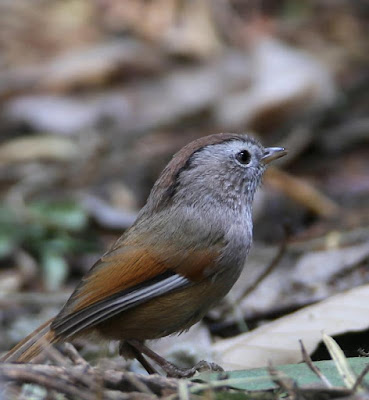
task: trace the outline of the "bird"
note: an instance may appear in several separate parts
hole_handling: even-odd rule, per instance
[[[0,362],[29,362],[39,355],[46,346],[71,341],[76,338],[90,336],[98,340],[119,341],[119,353],[126,358],[136,358],[150,374],[158,372],[151,362],[156,363],[169,376],[190,376],[200,368],[204,367],[217,370],[218,366],[203,361],[188,370],[179,368],[151,350],[144,342],[186,331],[205,316],[208,311],[228,293],[238,278],[244,266],[252,241],[252,205],[255,193],[261,182],[264,171],[270,162],[285,155],[287,151],[282,147],[264,147],[252,135],[241,133],[219,133],[198,138],[185,146],[175,154],[156,181],[144,206],[138,214],[136,221],[92,267],[85,275],[59,313],[38,328],[2,357]]]

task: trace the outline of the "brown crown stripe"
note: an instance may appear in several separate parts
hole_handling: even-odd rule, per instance
[[[243,134],[229,133],[220,133],[199,138],[188,144],[175,154],[164,170],[158,182],[159,185],[168,187],[174,184],[177,177],[180,172],[186,165],[186,164],[190,159],[192,155],[206,146],[219,144],[225,142],[235,140],[248,140],[257,143],[256,140]]]

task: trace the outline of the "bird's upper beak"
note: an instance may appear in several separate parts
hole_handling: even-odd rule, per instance
[[[264,154],[261,160],[264,164],[268,164],[272,161],[282,157],[286,155],[287,154],[287,150],[285,148],[281,147],[267,147],[269,148],[265,148]]]

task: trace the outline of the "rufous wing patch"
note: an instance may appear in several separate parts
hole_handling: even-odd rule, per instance
[[[149,280],[169,270],[177,273],[187,278],[192,281],[201,281],[207,274],[207,270],[213,266],[219,254],[219,246],[199,249],[190,252],[182,249],[171,249],[168,247],[164,250],[160,251],[157,246],[155,248],[150,247],[122,245],[105,254],[98,262],[84,280],[76,292],[71,298],[70,311],[75,312],[83,309],[95,303],[105,299],[116,293],[132,288]],[[159,255],[170,254],[171,256],[164,257]]]
[[[154,253],[145,248],[137,248],[129,249],[125,248],[124,251],[115,250],[108,253],[100,259],[91,272],[83,282],[74,298],[74,302],[73,311],[78,311],[94,303],[102,300],[118,292],[126,290],[154,277],[164,272],[167,268]]]

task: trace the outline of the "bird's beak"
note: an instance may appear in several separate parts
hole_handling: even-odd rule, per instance
[[[287,150],[285,148],[281,147],[267,147],[269,148],[265,148],[264,154],[261,160],[264,164],[268,164],[272,161],[282,157],[286,155],[287,154]]]

